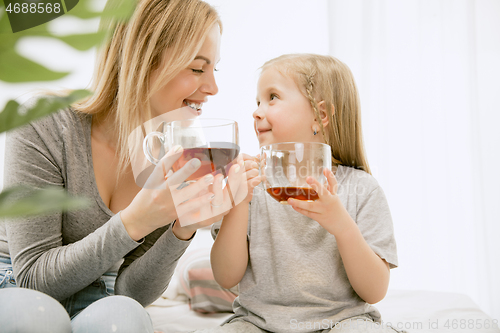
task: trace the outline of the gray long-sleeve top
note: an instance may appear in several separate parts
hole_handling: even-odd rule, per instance
[[[167,287],[178,260],[190,242],[177,239],[169,225],[155,231],[146,237],[141,244],[130,238],[124,227],[119,214],[112,213],[101,199],[96,184],[93,167],[91,145],[91,116],[79,114],[71,110],[64,110],[7,133],[6,143],[4,187],[23,184],[36,188],[53,185],[66,189],[69,193],[90,198],[91,206],[83,210],[6,221],[0,224],[0,257],[11,258],[16,281],[18,286],[39,290],[59,300],[67,298],[90,284],[108,271],[116,270],[120,267],[115,286],[115,293],[132,297],[145,306],[157,299]]]

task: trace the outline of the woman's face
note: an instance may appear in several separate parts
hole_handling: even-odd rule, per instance
[[[219,27],[216,23],[209,32],[195,58],[188,67],[182,70],[171,80],[159,90],[153,94],[150,100],[153,118],[165,113],[185,106],[189,106],[196,110],[199,115],[202,111],[202,104],[206,102],[208,96],[215,95],[218,91],[214,75],[215,66],[218,62],[220,58],[220,31]],[[157,72],[153,72],[151,78],[151,83],[153,83],[157,76]]]
[[[276,68],[270,67],[262,72],[258,82],[257,91],[257,101],[258,109],[253,113],[254,123],[254,128],[258,138],[260,146],[281,142],[309,142],[320,141],[313,134],[312,128],[314,124],[314,118],[312,108],[310,102],[302,93],[297,86],[294,80],[281,74]]]

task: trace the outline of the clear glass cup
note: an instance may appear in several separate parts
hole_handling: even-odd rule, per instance
[[[182,156],[176,161],[172,167],[173,172],[177,171],[193,158],[197,158],[201,161],[201,165],[199,169],[189,177],[186,181],[193,182],[210,173],[214,175],[221,173],[226,178],[228,172],[231,166],[235,163],[240,149],[238,145],[238,126],[236,121],[226,119],[203,118],[173,121],[165,124],[163,132],[151,132],[145,138],[143,144],[143,149],[146,156],[151,163],[157,164],[163,155],[175,146],[180,145],[184,150]]]
[[[262,178],[262,186],[271,197],[283,204],[287,204],[288,198],[313,201],[319,198],[318,193],[305,181],[309,176],[314,177],[320,184],[327,184],[327,180],[323,173],[324,168],[331,170],[332,164],[332,157],[331,148],[328,144],[310,142],[306,143],[294,142],[289,142],[285,143],[277,143],[260,147],[260,174]]]

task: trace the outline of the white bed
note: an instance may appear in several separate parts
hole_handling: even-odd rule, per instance
[[[498,322],[493,320],[484,312],[466,295],[455,293],[428,291],[400,290],[390,290],[384,300],[375,305],[381,313],[384,324],[409,332],[426,333],[474,332],[483,333],[500,333]],[[169,287],[162,297],[147,308],[153,321],[155,329],[164,333],[185,332],[217,326],[232,314],[222,313],[203,315],[191,310],[189,306],[189,300],[183,290],[180,282],[181,278],[177,271]],[[192,251],[208,250],[212,244],[209,230],[200,230],[185,254],[187,255]]]

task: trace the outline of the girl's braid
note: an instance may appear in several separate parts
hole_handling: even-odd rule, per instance
[[[313,109],[316,118],[320,126],[321,132],[323,136],[323,137],[326,141],[326,144],[330,145],[329,138],[326,134],[325,131],[323,124],[321,120],[321,116],[317,107],[317,103],[314,97],[313,90],[314,92],[314,74],[307,76],[306,90],[307,96]]]

